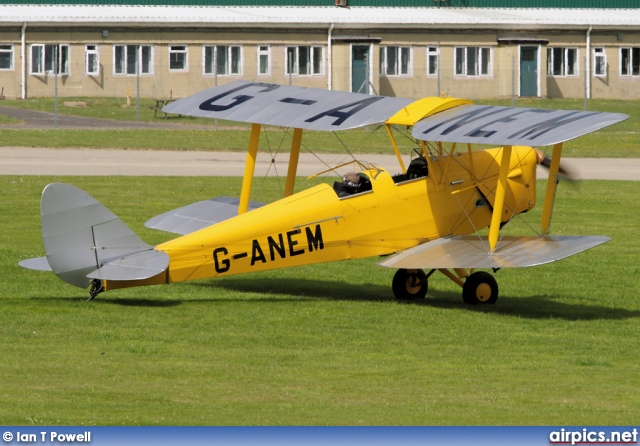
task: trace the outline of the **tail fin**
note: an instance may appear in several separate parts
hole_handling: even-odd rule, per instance
[[[166,253],[155,250],[140,239],[114,214],[81,189],[62,183],[53,183],[44,188],[41,204],[42,233],[47,262],[54,273],[63,281],[85,289],[90,283],[90,279],[109,280],[136,280],[149,278],[166,271],[169,263],[169,257]],[[24,267],[35,269],[45,269],[41,261],[31,259],[20,263]]]

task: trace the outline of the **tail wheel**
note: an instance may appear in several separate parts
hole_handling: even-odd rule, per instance
[[[422,299],[426,296],[428,289],[428,278],[424,271],[420,269],[399,269],[395,274],[392,283],[392,289],[395,297],[400,300],[411,300]]]
[[[486,272],[479,271],[470,275],[466,280],[463,287],[463,301],[467,304],[471,305],[490,304],[494,304],[498,298],[498,286],[497,282],[493,276]]]

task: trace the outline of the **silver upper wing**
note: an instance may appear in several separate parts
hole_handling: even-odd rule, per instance
[[[627,119],[629,115],[613,113],[505,107],[499,106],[466,105],[454,108],[426,118],[415,125],[411,135],[420,140],[430,141],[502,145],[547,146],[570,140]]]
[[[356,128],[383,122],[414,100],[409,99],[388,97],[338,91],[242,81],[237,81],[232,83],[209,89],[169,104],[163,108],[163,112],[190,116],[215,118],[247,123],[263,124],[305,129],[330,131]]]

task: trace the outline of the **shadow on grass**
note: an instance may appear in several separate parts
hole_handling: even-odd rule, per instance
[[[162,308],[179,306],[184,302],[176,299],[150,299],[120,298],[113,298],[101,299],[99,295],[95,300],[98,302],[108,304],[113,304],[121,306],[134,307],[158,307]]]
[[[374,285],[341,283],[332,281],[292,278],[263,278],[257,279],[245,278],[194,283],[190,285],[207,289],[208,293],[215,294],[215,289],[218,288],[237,293],[252,293],[256,296],[225,296],[200,299],[130,298],[110,297],[110,293],[100,294],[91,303],[130,307],[163,308],[174,307],[187,303],[201,303],[214,302],[218,303],[257,302],[265,303],[302,302],[319,299],[324,300],[366,302],[385,302],[396,301],[389,287]],[[398,305],[413,305],[452,310],[460,310],[533,319],[558,319],[574,321],[605,320],[620,320],[640,317],[640,311],[581,304],[560,302],[552,298],[540,296],[518,297],[501,296],[495,305],[467,305],[462,302],[461,293],[431,289],[425,299],[414,301],[397,301]],[[87,296],[61,298],[74,302],[87,301]],[[60,298],[51,298],[60,302]],[[42,297],[32,299],[48,299]]]
[[[133,298],[120,298],[108,297],[102,294],[88,303],[88,296],[83,296],[59,298],[33,297],[30,299],[41,300],[49,300],[56,301],[67,300],[65,301],[80,303],[85,302],[88,304],[94,303],[99,304],[112,304],[121,306],[142,307],[158,307],[160,308],[180,306],[184,301],[176,299],[155,299],[143,298],[139,299]]]
[[[475,306],[463,304],[461,293],[431,289],[425,299],[414,301],[398,301],[398,304],[427,306],[432,308],[463,310],[535,319],[594,320],[604,319],[617,320],[640,317],[640,311],[606,307],[558,302],[547,297],[537,296],[510,298],[506,296],[501,297],[495,305],[485,305]],[[303,279],[284,279],[233,279],[216,282],[214,286],[238,292],[264,293],[301,296],[300,300],[306,300],[310,298],[331,300],[377,302],[395,300],[389,286],[349,284],[327,281]],[[198,286],[212,287],[212,283],[203,283]]]

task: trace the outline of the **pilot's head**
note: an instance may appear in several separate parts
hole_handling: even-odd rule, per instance
[[[360,185],[360,178],[356,173],[352,172],[349,172],[343,176],[343,182],[344,182],[350,185],[350,186],[357,187]]]

